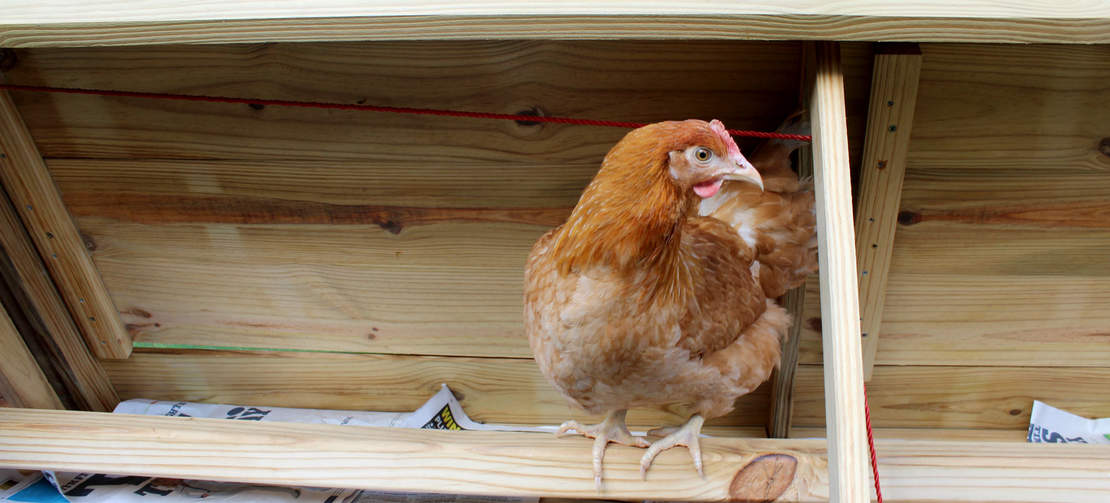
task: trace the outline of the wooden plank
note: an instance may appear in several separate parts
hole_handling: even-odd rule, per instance
[[[599,420],[575,409],[546,382],[531,359],[399,356],[331,353],[149,350],[143,349],[125,361],[106,361],[105,366],[122,399],[140,398],[310,408],[395,411],[414,411],[446,383],[458,394],[469,415],[479,421],[506,423],[556,425],[568,419]],[[763,425],[768,403],[768,388],[764,386],[738,400],[736,411],[707,423],[718,426]],[[629,424],[643,427],[682,424],[690,413],[679,406],[663,410],[633,409],[628,415]]]
[[[1033,401],[1039,400],[1085,417],[1110,417],[1110,404],[1104,399],[1106,383],[1110,381],[1110,368],[955,367],[939,366],[889,366],[877,365],[867,389],[873,425],[877,428],[970,428],[1027,430]],[[820,365],[800,365],[796,377],[794,423],[796,427],[824,427],[824,395]]]
[[[852,205],[844,99],[843,75],[840,69],[839,45],[823,42],[816,45],[816,77],[812,94],[813,153],[821,278],[825,389],[830,407],[826,407],[829,453],[830,497],[833,502],[863,502],[869,499],[866,471],[867,461],[864,440],[863,393],[859,329],[859,314],[855,268],[855,253],[852,234]]]
[[[792,95],[782,91],[796,87],[798,44],[694,41],[590,42],[516,41],[476,41],[472,42],[401,42],[370,44],[295,44],[177,47],[105,48],[18,51],[16,66],[5,74],[10,83],[223,95],[569,116],[648,122],[695,117],[719,119],[733,128],[771,129],[796,106]],[[13,92],[43,155],[48,158],[154,158],[287,160],[352,160],[361,166],[402,167],[423,175],[475,163],[521,169],[516,163],[557,174],[565,164],[597,167],[603,155],[628,131],[622,128],[517,123],[509,121],[268,107],[260,110],[244,105],[187,103],[140,99],[48,95]],[[441,189],[452,186],[445,180],[431,187]]]
[[[0,361],[0,395],[9,406],[45,409],[60,409],[64,408],[56,393],[49,383],[6,312],[0,309],[0,347],[4,347],[4,353]]]
[[[7,409],[0,411],[0,466],[28,469],[49,469],[306,486],[365,488],[394,491],[590,498],[701,501],[827,501],[830,487],[824,469],[826,458],[821,440],[703,439],[706,477],[691,477],[686,454],[673,449],[662,454],[644,481],[638,470],[639,449],[613,446],[606,455],[605,485],[599,495],[587,462],[591,442],[586,439],[560,439],[541,434],[494,432],[458,432],[327,425],[263,423],[209,419]],[[1110,449],[1105,446],[974,442],[944,442],[879,440],[880,473],[887,496],[895,501],[1048,501],[1099,502],[1110,489]]]
[[[855,220],[855,241],[859,279],[859,290],[864,380],[870,380],[876,352],[879,344],[881,318],[886,294],[886,287],[906,167],[906,161],[913,121],[922,57],[917,46],[886,46],[875,55],[868,123],[861,169],[858,204]]]
[[[71,406],[86,410],[109,411],[118,403],[118,398],[102,367],[90,352],[53,284],[44,265],[7,196],[3,193],[0,197],[0,245],[8,263],[3,269],[10,288],[21,300],[22,307],[38,333],[28,335],[42,337],[41,343],[50,360],[55,364],[60,383],[74,402]]]
[[[922,428],[873,428],[873,434],[876,439],[911,440],[970,442],[1000,442],[1023,443],[1027,442],[1027,430],[1009,429],[1005,430],[993,429]],[[825,429],[821,427],[797,427],[792,429],[792,438],[825,438]]]
[[[329,40],[547,38],[709,38],[898,41],[1062,42],[1081,43],[1107,42],[1108,7],[1081,1],[1059,6],[1045,0],[1000,3],[983,0],[971,2],[901,2],[897,7],[873,0],[828,3],[806,0],[772,3],[693,3],[641,2],[633,4],[616,0],[589,2],[570,0],[532,5],[500,0],[448,5],[432,2],[408,2],[401,6],[384,1],[360,2],[341,0],[314,3],[311,10],[296,2],[247,1],[225,6],[214,2],[190,6],[165,3],[102,0],[95,2],[54,2],[50,8],[31,4],[13,6],[0,27],[0,46],[16,47]]]
[[[532,244],[547,228],[533,225],[453,222],[410,227],[396,235],[375,225],[233,225],[197,224],[149,225],[125,223],[99,218],[78,218],[94,249],[93,257],[136,340],[148,343],[411,354],[532,357],[521,328],[523,263]]]
[[[30,135],[7,92],[0,92],[0,175],[5,189],[17,208],[73,317],[93,353],[102,358],[125,358],[130,354],[131,341],[77,230],[68,214],[55,185]]]
[[[1105,105],[1110,96],[1106,83],[1110,76],[1110,45],[1078,46],[1043,45],[1025,46],[921,44],[924,57],[913,134],[908,160],[910,176],[918,169],[954,169],[975,171],[990,169],[1017,170],[1015,176],[1031,170],[1106,170],[1110,160],[1098,148],[1110,127],[1110,115]],[[1050,184],[1039,197],[1048,197],[1055,186]]]
[[[1110,340],[1110,315],[1105,308],[1110,299],[1110,289],[1104,276],[1008,276],[952,274],[893,274],[888,287],[883,327],[884,342],[876,357],[877,365],[919,365],[1069,367],[1105,367],[1110,354],[1105,342]],[[804,364],[820,364],[820,311],[816,282],[809,287],[800,346],[800,361]],[[938,234],[929,234],[921,239],[936,239]],[[899,263],[900,252],[896,250],[895,263]]]

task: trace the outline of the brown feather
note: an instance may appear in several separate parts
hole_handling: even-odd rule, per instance
[[[790,322],[782,308],[769,301],[750,268],[758,253],[733,228],[718,219],[695,216],[699,198],[672,173],[668,161],[671,152],[697,145],[724,152],[730,147],[703,121],[657,123],[631,132],[611,150],[566,223],[537,240],[526,264],[524,302],[525,328],[541,371],[569,400],[594,413],[637,407],[682,403],[710,418],[729,412],[735,399],[757,387],[778,363],[780,340]]]

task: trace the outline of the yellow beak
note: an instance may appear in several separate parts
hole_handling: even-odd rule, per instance
[[[736,180],[749,182],[759,187],[762,192],[764,189],[762,178],[754,166],[743,156],[739,156],[732,171],[726,173],[723,179],[730,180]]]

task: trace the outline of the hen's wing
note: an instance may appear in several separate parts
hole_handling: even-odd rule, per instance
[[[800,180],[791,167],[790,154],[803,143],[798,141],[773,139],[766,142],[748,158],[763,177],[765,192],[744,182],[727,182],[715,196],[702,202],[698,213],[719,219],[733,227],[744,241],[756,251],[753,268],[767,297],[775,298],[804,283],[806,277],[816,271],[818,265],[814,192],[811,180]],[[804,131],[809,127],[796,115],[790,118],[778,129],[782,132]]]

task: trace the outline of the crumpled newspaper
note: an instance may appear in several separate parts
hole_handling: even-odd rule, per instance
[[[1030,443],[1074,443],[1097,444],[1110,444],[1110,418],[1096,419],[1088,419],[1053,407],[1038,401],[1034,401],[1027,438]]]
[[[254,484],[99,474],[17,470],[0,470],[0,501],[39,503],[152,503],[172,503],[201,500],[209,502],[384,503],[537,503],[539,498],[498,498],[455,495],[403,494],[361,490],[271,486]],[[554,427],[534,427],[477,423],[469,418],[449,388],[444,384],[439,391],[417,410],[410,413],[324,410],[193,403],[137,399],[120,402],[113,413],[215,418],[234,420],[458,430],[516,431],[553,431]]]

